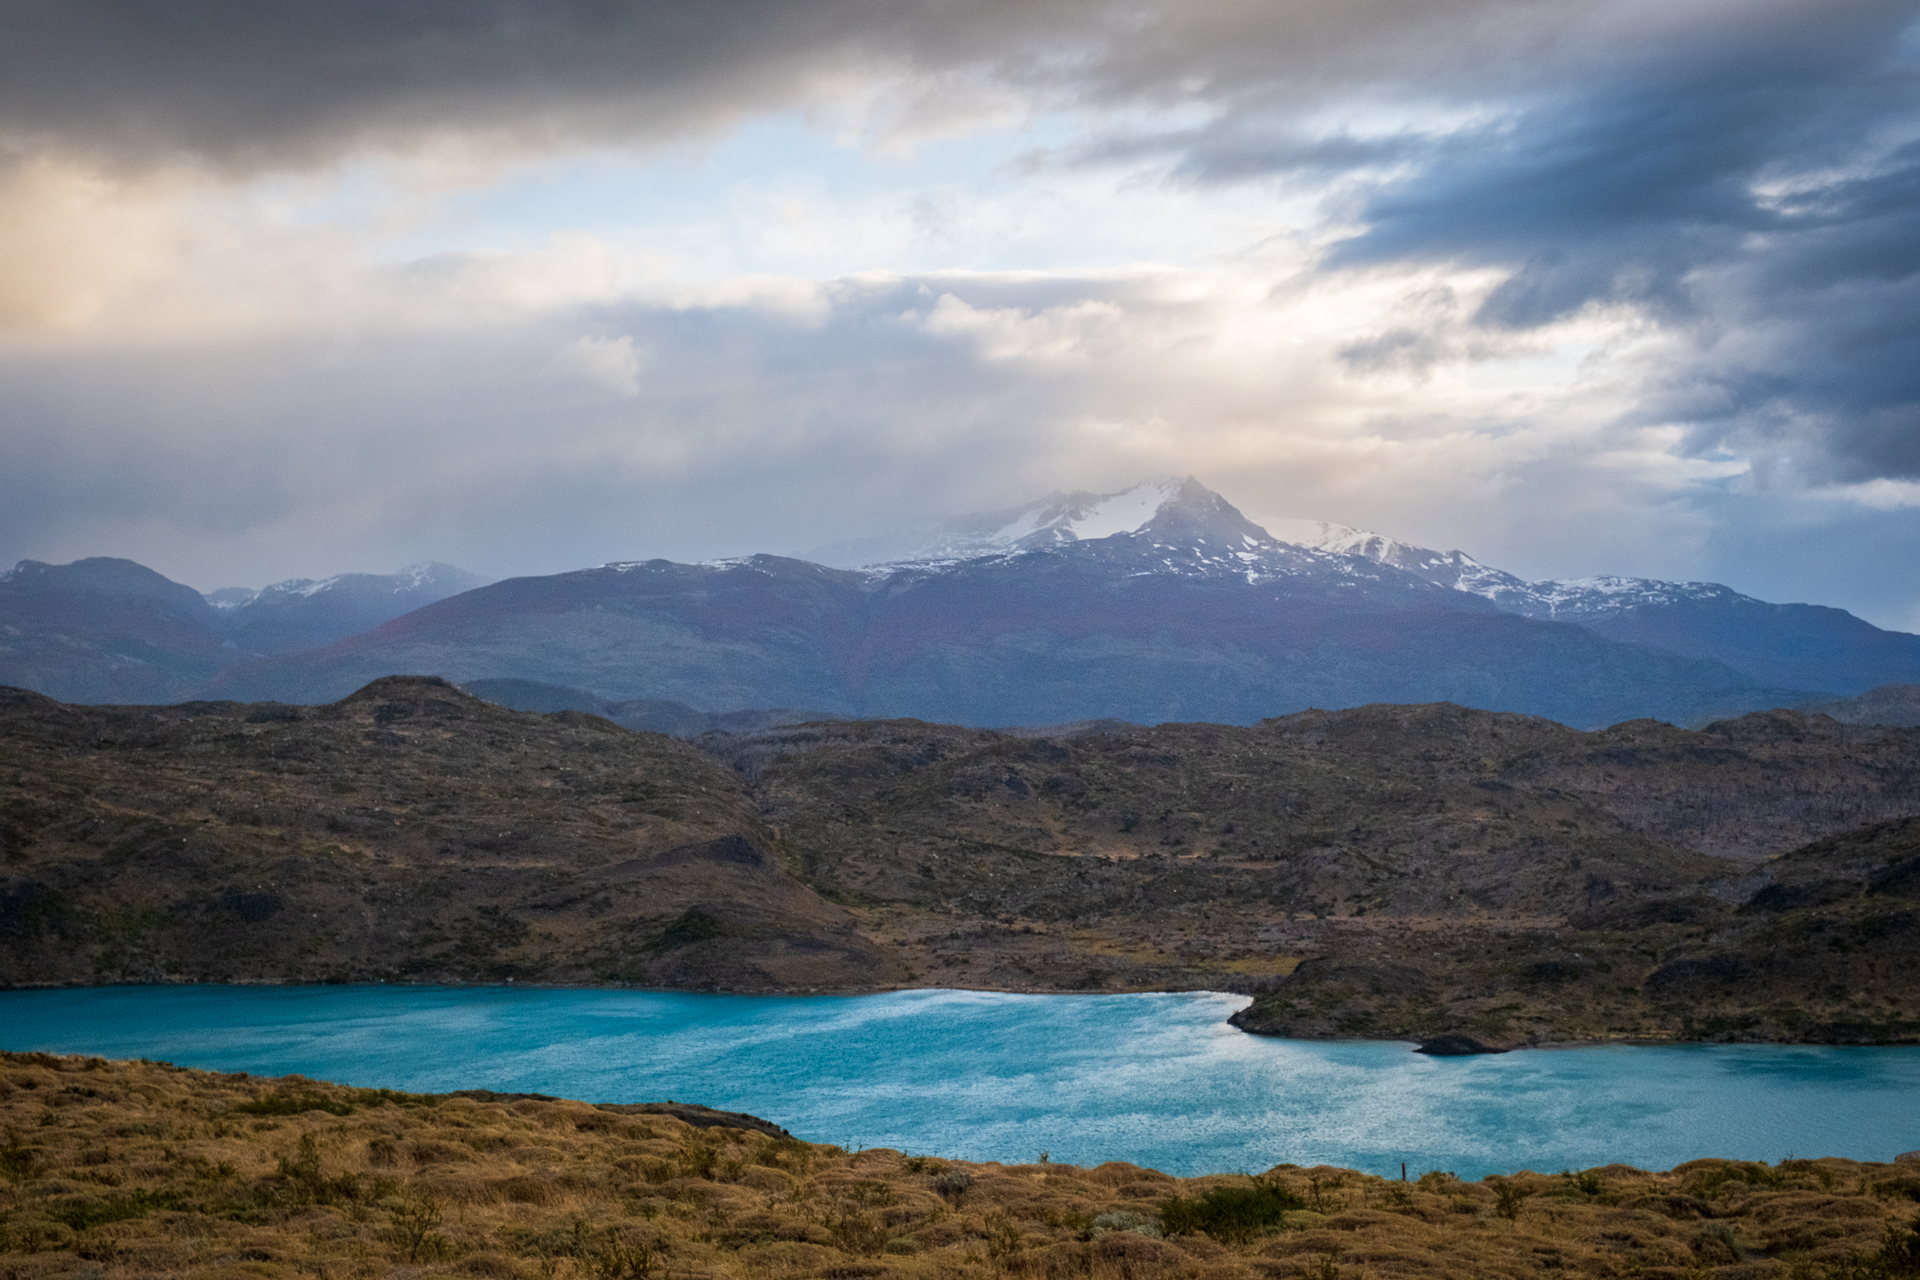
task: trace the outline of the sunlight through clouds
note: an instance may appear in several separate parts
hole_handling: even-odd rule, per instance
[[[683,558],[801,548],[1050,489],[1126,485],[1144,471],[1194,472],[1250,512],[1363,525],[1539,576],[1611,572],[1718,578],[1768,598],[1808,598],[1827,579],[1771,551],[1795,502],[1823,545],[1920,538],[1919,363],[1913,9],[1883,0],[1618,0],[1577,8],[1534,0],[1201,6],[761,4],[737,27],[686,24],[651,6],[528,8],[514,41],[473,15],[438,33],[438,62],[408,61],[423,35],[405,8],[353,23],[203,2],[218,38],[164,57],[172,30],[95,23],[0,61],[0,228],[15,248],[0,265],[0,446],[10,450],[0,531],[13,558],[125,553],[135,528],[157,568],[206,586],[434,557],[503,575],[655,553]],[[1910,616],[1920,587],[1888,584],[1828,600],[1886,620]],[[128,497],[155,467],[181,481],[165,505]],[[275,67],[276,96],[231,70],[252,57]],[[484,509],[520,522],[496,537],[469,513]]]

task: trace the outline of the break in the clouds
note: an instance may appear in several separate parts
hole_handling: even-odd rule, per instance
[[[137,4],[9,3],[0,63],[0,555],[128,554],[202,587],[443,558],[489,573],[546,571],[612,558],[796,549],[1048,488],[1124,484],[1146,470],[1194,472],[1257,516],[1325,517],[1449,546],[1536,576],[1609,571],[1720,578],[1760,595],[1841,603],[1894,626],[1920,624],[1920,586],[1904,570],[1920,533],[1920,54],[1915,4],[1871,0],[1487,0],[1234,3],[497,3]]]

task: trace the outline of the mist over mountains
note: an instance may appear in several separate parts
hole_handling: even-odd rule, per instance
[[[1455,551],[1435,552],[1355,529],[1303,521],[1265,530],[1192,478],[1158,476],[1114,494],[1057,493],[1017,508],[966,516],[911,534],[817,549],[808,560],[766,555],[697,564],[642,560],[487,584],[448,566],[280,584],[257,593],[198,594],[128,561],[91,560],[60,567],[25,562],[0,580],[0,681],[76,702],[176,701],[187,697],[329,703],[386,674],[429,674],[617,705],[638,705],[662,727],[740,709],[786,707],[846,718],[904,717],[985,726],[1096,720],[1251,722],[1308,708],[1444,701],[1595,727],[1644,716],[1691,724],[1714,716],[1855,696],[1881,685],[1920,682],[1920,637],[1881,630],[1839,609],[1760,601],[1715,584],[1611,578],[1529,583]]]

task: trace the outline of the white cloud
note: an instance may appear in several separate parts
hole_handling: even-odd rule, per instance
[[[561,347],[548,362],[547,369],[551,375],[581,379],[626,397],[638,397],[640,390],[640,373],[645,361],[644,354],[636,348],[631,337],[624,335],[616,338],[583,336]]]

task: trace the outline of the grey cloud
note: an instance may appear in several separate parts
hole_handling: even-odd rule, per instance
[[[1072,387],[1013,368],[984,374],[968,340],[930,335],[919,323],[940,295],[913,282],[838,285],[828,316],[797,319],[750,307],[667,308],[628,303],[463,328],[370,331],[320,350],[292,340],[217,349],[99,352],[76,358],[0,357],[0,455],[0,560],[128,553],[202,589],[436,558],[499,576],[659,555],[682,559],[796,548],[914,521],[931,501],[965,509],[1026,492],[1023,469],[1050,452],[1072,414]],[[552,353],[582,336],[627,336],[651,354],[634,396],[546,372]],[[974,291],[980,305],[1035,304],[1066,287],[1055,280]]]
[[[1488,62],[1504,63],[1503,80],[1520,82],[1544,74],[1538,47],[1587,18],[1541,0],[1298,0],[1276,5],[1128,3],[1100,0],[735,0],[703,6],[662,0],[239,0],[5,0],[0,5],[0,123],[19,145],[44,145],[148,163],[184,157],[252,167],[324,162],[355,146],[397,146],[450,133],[501,137],[536,146],[582,141],[656,141],[809,98],[827,77],[892,73],[918,77],[937,96],[942,75],[977,76],[1043,101],[1114,105],[1310,101],[1330,90],[1363,86],[1485,88]]]
[[[395,144],[457,132],[499,133],[526,141],[655,140],[794,99],[810,78],[899,52],[922,13],[876,0],[731,0],[719,5],[609,0],[338,0],[264,4],[246,0],[189,0],[156,6],[133,0],[9,0],[0,52],[0,117],[17,136],[121,158],[199,157],[250,166],[328,160],[345,147]],[[967,6],[973,24],[1018,26],[1020,6],[987,1]]]

